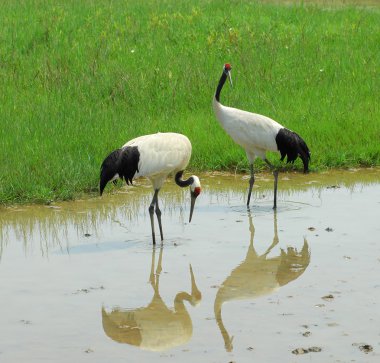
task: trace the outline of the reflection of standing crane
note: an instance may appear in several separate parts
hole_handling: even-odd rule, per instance
[[[174,309],[168,308],[162,299],[159,293],[159,280],[160,276],[163,250],[161,245],[159,258],[156,271],[154,275],[155,257],[155,248],[153,248],[150,278],[150,282],[154,292],[153,298],[148,306],[132,310],[116,308],[109,312],[102,308],[102,318],[103,328],[106,334],[112,339],[120,343],[124,343],[140,347],[142,349],[153,351],[162,351],[187,343],[190,339],[192,335],[192,323],[183,301],[187,301],[194,307],[201,299],[201,294],[196,285],[194,275],[190,264],[191,284],[191,295],[185,292],[181,292],[176,295],[174,301]]]
[[[154,195],[149,208],[151,224],[153,244],[155,244],[154,219],[152,214],[156,213],[160,230],[161,240],[163,240],[163,234],[161,220],[161,211],[158,205],[158,194],[166,179],[169,174],[174,174],[176,184],[181,187],[190,187],[191,201],[189,223],[191,220],[196,199],[202,190],[198,176],[193,175],[186,180],[182,179],[184,171],[189,162],[192,150],[192,146],[189,139],[184,135],[176,133],[155,133],[157,134],[146,135],[130,140],[122,147],[114,151],[106,157],[101,166],[100,181],[100,195],[102,195],[104,188],[109,181],[114,181],[119,178],[125,180],[127,184],[132,183],[132,180],[141,176],[146,177],[151,181],[154,191]]]
[[[220,93],[228,76],[232,86],[230,63],[223,66],[223,72],[217,87],[213,103],[215,114],[221,125],[237,144],[243,147],[245,151],[250,164],[250,170],[251,176],[249,182],[249,190],[247,204],[249,206],[252,189],[254,182],[254,175],[253,164],[256,157],[260,158],[267,163],[273,172],[274,176],[274,210],[277,205],[277,192],[278,172],[266,157],[266,151],[279,151],[281,155],[281,162],[287,155],[287,162],[293,163],[299,156],[302,160],[304,167],[304,172],[308,172],[308,167],[310,156],[310,152],[305,142],[299,135],[292,131],[283,127],[282,125],[268,117],[238,109],[224,106],[220,102]]]
[[[272,244],[261,256],[256,253],[253,243],[255,230],[250,212],[248,210],[250,229],[250,242],[246,256],[244,261],[235,268],[222,284],[217,293],[214,304],[214,311],[217,323],[223,337],[227,351],[232,351],[233,348],[232,343],[233,337],[230,337],[223,323],[221,312],[223,303],[236,300],[243,300],[254,299],[260,296],[267,295],[271,293],[280,287],[298,278],[305,270],[309,264],[310,260],[310,254],[307,241],[304,238],[304,243],[300,253],[294,248],[288,247],[286,253],[282,248],[280,255],[275,257],[267,258],[267,256],[271,251],[279,242],[277,228],[277,217],[275,212],[274,217],[274,236]]]

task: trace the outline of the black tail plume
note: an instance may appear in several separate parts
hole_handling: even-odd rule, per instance
[[[303,163],[305,173],[309,171],[308,168],[309,163],[311,154],[309,149],[304,140],[296,133],[285,128],[282,128],[278,133],[276,137],[277,148],[280,152],[282,162],[287,155],[287,163],[291,162],[292,163],[296,160],[299,155]]]
[[[118,172],[118,168],[119,160],[121,152],[121,149],[117,149],[107,156],[103,162],[101,166],[100,177],[100,194],[101,196],[106,185]]]
[[[119,178],[124,179],[127,184],[132,184],[133,177],[138,170],[138,165],[140,157],[140,154],[137,147],[128,146],[124,148],[116,150],[109,154],[103,162],[101,166],[100,177],[100,195],[102,195],[104,189],[107,183],[111,180],[118,174]]]

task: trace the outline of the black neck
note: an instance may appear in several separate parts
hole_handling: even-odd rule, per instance
[[[227,74],[223,71],[223,72],[218,85],[216,90],[215,97],[218,102],[221,102],[219,101],[220,97],[220,93],[222,89],[227,78]]]
[[[186,187],[191,185],[194,181],[195,180],[191,177],[186,180],[183,180],[181,179],[184,172],[183,170],[178,172],[177,172],[175,176],[175,181],[178,186],[182,187]]]

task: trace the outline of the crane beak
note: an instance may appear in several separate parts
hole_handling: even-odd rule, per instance
[[[195,202],[197,197],[192,191],[191,194],[191,200],[190,213],[189,222],[190,224],[192,218]]]
[[[191,200],[190,211],[189,224],[191,221],[194,209],[196,198],[198,197],[199,193],[200,192],[195,191],[191,191]]]
[[[230,71],[229,70],[227,74],[231,87],[233,87],[233,85]]]

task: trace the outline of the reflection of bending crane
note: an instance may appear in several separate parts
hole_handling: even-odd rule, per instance
[[[188,301],[194,307],[201,299],[201,294],[196,285],[194,275],[190,264],[191,284],[191,295],[185,292],[181,292],[176,295],[174,301],[174,309],[166,306],[159,293],[159,281],[160,273],[162,269],[161,265],[163,249],[161,245],[158,266],[154,275],[155,257],[155,248],[153,248],[150,278],[150,282],[154,292],[153,298],[148,306],[132,310],[116,308],[109,312],[102,308],[102,318],[103,328],[106,334],[112,339],[120,343],[124,343],[137,346],[143,349],[153,351],[162,351],[184,344],[189,341],[192,335],[192,324],[191,319],[184,305],[184,301]]]
[[[253,244],[255,230],[249,210],[248,212],[251,236],[247,254],[244,261],[236,267],[226,279],[217,292],[214,304],[214,311],[217,323],[223,337],[227,351],[232,351],[233,347],[232,343],[233,337],[230,337],[223,323],[221,312],[223,303],[230,301],[237,300],[255,299],[260,296],[267,295],[271,293],[280,287],[298,278],[305,270],[309,264],[310,260],[310,254],[307,241],[304,238],[304,243],[300,253],[294,248],[288,247],[286,252],[282,248],[280,255],[275,257],[267,258],[267,256],[271,251],[279,242],[277,228],[277,216],[275,212],[274,217],[274,237],[271,245],[260,257],[255,250]]]

